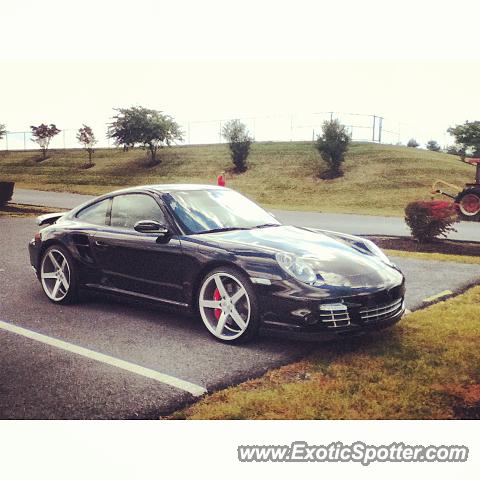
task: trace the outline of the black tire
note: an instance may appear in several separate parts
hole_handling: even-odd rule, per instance
[[[72,304],[78,301],[79,295],[78,277],[76,265],[72,257],[66,248],[58,244],[55,244],[50,246],[43,252],[40,263],[39,270],[39,279],[43,290],[48,299],[53,303],[66,305],[67,304]],[[49,259],[52,253],[58,262],[62,255],[68,266],[68,290],[62,284],[60,288],[66,291],[66,295],[60,295],[58,299],[52,298],[52,292],[48,293],[47,290],[50,285],[57,280],[53,279],[43,279],[44,269],[48,268],[45,262],[50,262],[54,269],[55,268]]]
[[[233,344],[242,344],[253,340],[258,334],[260,326],[259,309],[258,300],[253,287],[247,275],[238,269],[226,266],[222,266],[212,270],[205,275],[200,283],[196,298],[197,311],[207,330],[216,340],[222,343]],[[227,277],[233,277],[246,291],[245,299],[241,298],[244,303],[248,303],[249,309],[249,313],[248,322],[245,330],[239,335],[233,334],[231,338],[221,338],[212,331],[207,323],[209,321],[204,316],[205,309],[201,307],[202,295],[202,291],[206,294],[206,290],[209,286],[205,282],[213,282],[212,277],[217,274],[224,275]],[[233,320],[233,317],[227,316],[227,322]]]
[[[480,187],[473,186],[475,187],[468,187],[458,194],[455,201],[458,205],[459,218],[464,221],[476,221],[476,222],[480,221],[480,208],[477,213],[467,214],[466,210],[462,206],[462,200],[465,200],[465,198],[470,198],[472,195],[478,198],[479,206],[480,204]]]

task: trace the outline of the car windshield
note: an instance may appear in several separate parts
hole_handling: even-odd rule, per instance
[[[165,200],[183,229],[188,234],[194,234],[242,229],[248,229],[281,225],[274,217],[253,202],[235,191],[227,189],[176,191],[166,195]]]

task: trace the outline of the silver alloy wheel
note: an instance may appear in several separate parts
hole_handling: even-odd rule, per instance
[[[59,302],[65,298],[69,291],[71,277],[69,264],[63,253],[56,249],[52,249],[43,257],[40,272],[41,282],[45,293],[52,301]]]
[[[250,320],[251,310],[250,298],[246,290],[241,281],[234,276],[230,274],[222,272],[216,272],[207,278],[202,285],[199,295],[199,308],[202,319],[208,330],[219,339],[228,341],[233,340],[241,336],[247,328]]]

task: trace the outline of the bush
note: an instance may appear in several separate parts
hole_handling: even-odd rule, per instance
[[[440,152],[441,150],[441,146],[435,140],[431,140],[427,142],[426,147],[428,150],[436,152]]]
[[[448,232],[457,231],[451,225],[458,221],[458,215],[454,202],[439,200],[433,200],[431,201],[418,201],[409,203],[405,210],[405,221],[410,228],[413,237],[421,243],[427,243],[432,241],[437,237],[441,235],[446,237]]]
[[[13,195],[14,187],[14,182],[0,182],[0,207],[4,206],[8,201],[10,201]]]
[[[228,121],[223,128],[222,133],[223,137],[228,141],[231,157],[237,172],[244,172],[248,169],[247,160],[253,139],[250,135],[245,125],[237,119],[235,120]]]
[[[417,139],[412,138],[408,141],[407,146],[408,147],[413,148],[417,148],[420,144],[415,140]]]
[[[328,171],[323,174],[322,179],[335,178],[343,175],[342,174],[341,165],[345,159],[345,155],[348,150],[351,138],[347,131],[345,126],[341,124],[338,120],[331,120],[323,123],[322,130],[322,134],[318,136],[315,146],[328,167]]]

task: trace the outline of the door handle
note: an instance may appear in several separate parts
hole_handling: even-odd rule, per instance
[[[109,245],[108,244],[98,240],[94,240],[96,241],[94,242],[97,247],[102,248],[104,249],[109,247]]]

